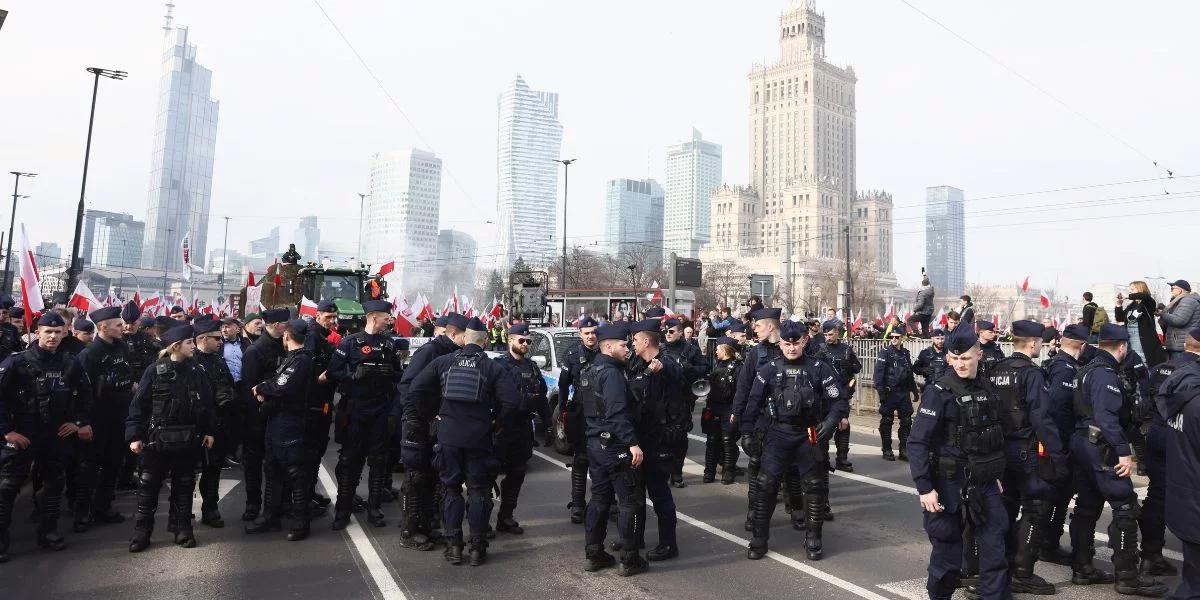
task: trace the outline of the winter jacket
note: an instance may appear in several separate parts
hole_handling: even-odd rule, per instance
[[[1190,330],[1200,326],[1200,296],[1194,293],[1186,293],[1172,300],[1167,306],[1160,319],[1165,340],[1165,346],[1168,351],[1180,352],[1184,350],[1184,344]]]
[[[1137,322],[1138,333],[1145,356],[1143,356],[1144,361],[1149,367],[1153,367],[1166,361],[1166,355],[1156,331],[1154,314],[1158,306],[1149,294],[1137,292],[1129,294],[1128,299],[1132,302],[1127,306],[1116,306],[1115,311],[1115,318],[1118,323],[1126,323],[1131,319]]]
[[[932,285],[925,285],[916,293],[915,303],[913,314],[918,316],[929,315],[933,315],[934,299],[935,291]]]

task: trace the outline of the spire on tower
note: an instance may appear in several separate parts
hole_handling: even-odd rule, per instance
[[[162,28],[164,32],[164,37],[169,36],[174,27],[172,27],[174,3],[168,0],[165,4],[166,8],[166,13],[164,16],[165,22]]]

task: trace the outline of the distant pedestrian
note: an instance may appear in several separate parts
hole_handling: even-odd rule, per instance
[[[1160,316],[1160,322],[1164,334],[1166,350],[1169,358],[1173,358],[1184,352],[1184,347],[1189,331],[1200,326],[1200,297],[1193,293],[1189,282],[1185,280],[1177,280],[1171,284],[1171,298],[1170,302]]]
[[[1130,349],[1137,353],[1150,368],[1166,361],[1166,354],[1158,338],[1155,326],[1155,314],[1157,310],[1157,304],[1149,292],[1147,284],[1143,281],[1132,281],[1129,286],[1129,297],[1124,299],[1119,295],[1114,315],[1118,323],[1123,323],[1130,333]]]

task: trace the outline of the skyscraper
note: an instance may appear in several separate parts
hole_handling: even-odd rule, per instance
[[[376,154],[372,159],[370,167],[369,195],[365,201],[363,253],[367,263],[377,265],[396,260],[396,271],[406,289],[427,286],[433,281],[434,269],[429,261],[437,252],[442,162],[434,153],[416,149]]]
[[[127,214],[93,209],[85,209],[80,255],[81,259],[85,265],[90,264],[91,256],[93,251],[96,220],[106,218],[116,218],[127,217],[132,221],[132,216]],[[140,257],[140,248],[137,253]],[[140,264],[133,266],[140,266]]]
[[[964,194],[962,190],[948,186],[927,187],[926,216],[926,260],[925,267],[931,283],[939,296],[957,296],[964,293],[965,279]]]
[[[498,97],[497,206],[499,222],[500,268],[506,271],[519,256],[532,265],[545,264],[556,258],[558,163],[562,138],[562,127],[558,119],[558,93],[533,90],[519,75]]]
[[[51,242],[41,242],[34,247],[35,260],[37,264],[44,266],[53,263],[61,262],[62,257],[62,252],[60,247],[57,243]]]
[[[249,241],[249,255],[260,255],[265,257],[271,259],[280,254],[280,228],[277,226],[272,228],[267,236]]]
[[[140,266],[145,226],[144,222],[134,220],[130,214],[118,214],[111,216],[106,216],[95,219],[91,250],[87,257],[90,265],[100,266],[136,268]]]
[[[318,216],[307,216],[301,218],[298,228],[295,231],[291,243],[295,244],[296,249],[301,255],[303,261],[316,261],[320,238],[320,230],[318,226]]]
[[[451,290],[456,286],[463,291],[474,289],[477,263],[477,244],[474,238],[465,232],[452,229],[443,229],[438,233],[436,259],[437,275],[434,290],[439,292]]]
[[[654,180],[615,179],[607,181],[605,212],[606,251],[614,255],[626,250],[648,253],[649,262],[654,265],[662,265],[664,205],[664,189]]]
[[[145,239],[141,263],[144,268],[177,270],[182,268],[180,241],[189,232],[192,257],[206,256],[219,103],[209,96],[213,72],[196,62],[196,46],[188,42],[188,29],[178,28],[167,32],[168,42],[163,54],[146,218]]]
[[[701,246],[708,243],[710,234],[711,194],[722,182],[722,149],[720,145],[704,141],[700,132],[693,128],[691,140],[669,147],[667,152],[664,209],[664,234],[666,251],[695,259]]]

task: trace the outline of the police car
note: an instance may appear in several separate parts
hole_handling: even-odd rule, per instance
[[[562,363],[568,351],[579,343],[580,336],[577,329],[568,328],[539,328],[530,330],[530,349],[527,356],[538,365],[547,384],[548,394],[547,402],[551,410],[550,414],[555,416],[554,433],[554,449],[561,454],[570,454],[570,442],[566,439],[565,425],[561,417],[562,412],[559,403],[559,395],[558,382]],[[496,357],[504,353],[488,351],[489,356]]]

